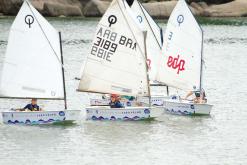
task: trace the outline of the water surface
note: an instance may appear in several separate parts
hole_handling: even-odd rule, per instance
[[[84,107],[89,104],[89,98],[95,96],[87,93],[76,93],[78,82],[73,79],[78,76],[82,64],[89,50],[98,19],[66,18],[53,18],[49,20],[58,30],[62,32],[66,74],[66,81],[69,109],[82,109],[81,121],[71,126],[17,126],[0,124],[0,164],[7,165],[18,165],[37,164],[41,165],[56,164],[66,165],[71,164],[139,164],[147,165],[154,164],[169,164],[187,165],[196,164],[200,165],[213,164],[247,164],[247,107],[246,100],[247,90],[246,86],[247,80],[247,70],[246,66],[247,60],[247,18],[233,19],[204,19],[200,20],[204,33],[204,55],[206,66],[204,77],[204,86],[207,92],[209,102],[214,105],[211,117],[185,117],[169,115],[163,116],[159,121],[141,122],[100,122],[84,121]],[[13,18],[0,19],[0,66],[1,66],[6,48],[8,35]],[[13,107],[23,107],[29,100],[2,100],[0,102],[0,112]],[[47,109],[60,109],[64,106],[62,101],[40,101],[41,105]],[[165,29],[164,21],[159,21],[161,26]]]

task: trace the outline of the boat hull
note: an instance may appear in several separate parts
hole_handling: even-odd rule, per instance
[[[12,111],[2,112],[3,122],[3,123],[8,124],[24,124],[31,125],[50,124],[64,122],[72,122],[78,120],[78,118],[80,115],[80,111],[78,110],[64,110],[62,111],[31,111],[33,112],[28,111],[20,112],[16,112]]]
[[[165,112],[166,112],[179,115],[210,115],[211,110],[213,106],[214,105],[206,104],[196,104],[191,102],[183,101],[185,102],[177,101],[166,101],[168,100],[164,101],[164,108]]]
[[[118,108],[102,107],[98,106],[100,107],[87,107],[86,110],[86,119],[89,120],[115,120],[132,121],[143,120],[147,119],[151,119],[151,108],[147,107],[134,107]]]

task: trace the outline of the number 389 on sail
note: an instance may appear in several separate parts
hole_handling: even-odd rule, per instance
[[[91,54],[103,59],[106,59],[107,61],[111,62],[110,58],[116,50],[118,45],[107,40],[103,39],[99,37],[97,37],[97,41],[94,44],[91,51]]]

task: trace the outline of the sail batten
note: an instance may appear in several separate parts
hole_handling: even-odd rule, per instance
[[[45,19],[28,1],[24,1],[22,6],[15,19],[11,27],[8,42],[2,73],[0,76],[0,97],[21,98],[28,98],[59,99],[64,98],[63,85],[62,68],[60,47],[59,34]]]
[[[166,32],[164,38],[164,43],[162,49],[161,59],[158,68],[158,73],[156,77],[156,80],[165,84],[169,86],[184,90],[201,89],[201,64],[202,52],[203,38],[203,34],[202,30],[200,26],[197,22],[188,6],[184,0],[179,0],[170,17],[168,21]]]

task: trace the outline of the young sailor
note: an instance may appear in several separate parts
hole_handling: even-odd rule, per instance
[[[111,100],[109,104],[111,108],[124,108],[124,107],[120,101],[120,99],[119,95],[113,94],[111,94]]]
[[[34,111],[41,111],[41,109],[37,104],[37,99],[32,99],[31,102],[31,104],[27,104],[23,109],[25,112],[25,110]]]
[[[206,103],[207,102],[206,95],[204,89],[201,89],[201,92],[200,90],[196,90],[196,87],[193,87],[194,90],[189,92],[186,96],[185,99],[186,100],[191,96],[194,94],[195,96],[194,100],[193,98],[194,103]]]

